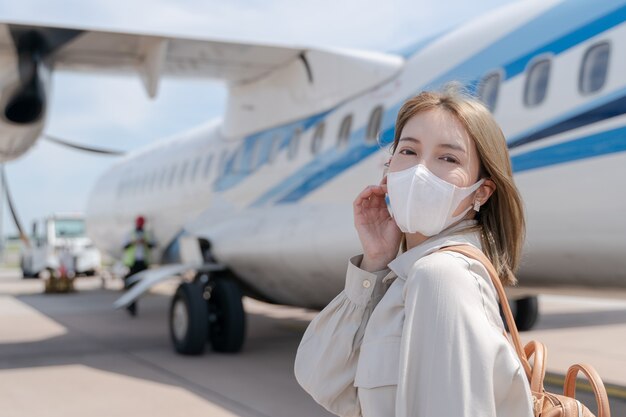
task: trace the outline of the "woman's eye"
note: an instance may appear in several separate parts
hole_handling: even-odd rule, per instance
[[[444,157],[442,158],[448,162],[455,163],[455,164],[459,162],[454,158],[449,156]]]
[[[409,149],[402,149],[399,153],[403,154],[403,152],[410,152],[410,154],[414,154],[416,153]]]

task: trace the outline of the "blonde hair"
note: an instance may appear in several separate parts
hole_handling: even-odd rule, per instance
[[[514,274],[519,266],[525,234],[525,223],[523,205],[519,192],[514,182],[509,154],[504,134],[487,108],[479,101],[461,92],[457,84],[447,84],[442,92],[423,92],[407,100],[400,109],[396,121],[392,153],[395,153],[403,127],[413,117],[419,113],[433,109],[442,109],[455,116],[462,124],[476,145],[480,161],[480,177],[488,177],[495,183],[496,189],[476,215],[477,224],[465,230],[480,230],[483,251],[493,264],[501,280],[504,285],[515,285],[517,281]],[[406,251],[406,236],[402,237],[401,251]]]

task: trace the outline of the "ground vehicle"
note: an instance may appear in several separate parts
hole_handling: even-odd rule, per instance
[[[60,213],[39,220],[33,221],[30,247],[22,246],[20,257],[20,264],[24,278],[39,277],[43,271],[57,270],[62,262],[71,274],[95,275],[99,270],[101,265],[101,256],[99,251],[85,234],[85,226],[82,214],[76,213]]]

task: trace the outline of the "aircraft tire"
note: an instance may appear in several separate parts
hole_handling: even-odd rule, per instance
[[[516,300],[515,301],[515,316],[514,316],[516,325],[519,331],[526,331],[531,330],[538,320],[539,312],[538,296],[530,296]]]
[[[195,284],[185,282],[180,284],[171,302],[169,313],[169,323],[170,337],[174,348],[176,352],[184,355],[198,355],[204,352],[206,341],[206,337],[207,319],[208,315],[206,302],[203,297],[203,292],[201,287]]]
[[[235,281],[225,278],[217,279],[210,284],[211,288],[207,303],[209,315],[208,338],[214,351],[232,353],[240,351],[244,343],[246,326],[245,319],[245,312],[243,307],[241,290]]]

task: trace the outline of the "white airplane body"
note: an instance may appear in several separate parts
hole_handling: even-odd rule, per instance
[[[224,118],[125,156],[100,178],[89,197],[86,213],[89,235],[99,248],[119,257],[123,241],[138,214],[146,217],[159,245],[155,253],[163,263],[182,263],[181,238],[190,237],[209,243],[211,258],[231,271],[234,277],[252,296],[276,303],[321,309],[342,289],[349,257],[362,251],[353,223],[352,202],[366,185],[380,182],[398,109],[406,99],[426,89],[436,89],[451,80],[459,80],[488,102],[507,139],[516,180],[524,201],[527,218],[527,237],[519,284],[626,286],[626,195],[623,189],[626,163],[626,1],[577,2],[552,0],[514,3],[464,26],[416,44],[399,54],[371,54],[335,51],[277,49],[280,59],[259,72],[231,79],[229,101]],[[256,61],[266,53],[253,52],[238,51]],[[145,66],[153,69],[159,46]],[[156,89],[148,69],[146,87]]]

